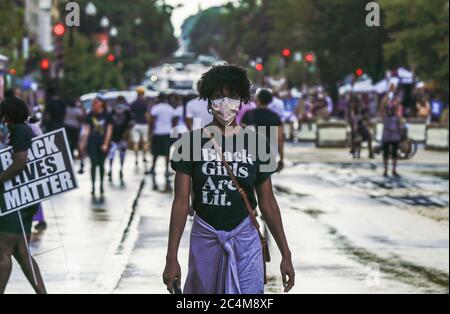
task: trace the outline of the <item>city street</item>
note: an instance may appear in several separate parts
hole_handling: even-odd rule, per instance
[[[275,300],[283,293],[298,294],[449,294],[449,0],[356,1],[282,0],[108,0],[0,0],[0,251],[0,294],[180,294],[175,283],[180,279],[185,295],[173,309],[212,309],[200,295],[270,295],[262,301]],[[239,304],[223,303],[221,308],[262,309],[266,303],[232,297]],[[264,288],[260,254],[267,259],[265,237],[272,252]],[[256,236],[253,209],[259,205],[256,212],[263,236]],[[189,200],[198,217],[189,216],[182,235]],[[79,173],[81,156],[86,159],[84,172]],[[109,157],[116,157],[111,178]],[[32,217],[40,202],[44,209]],[[32,236],[26,248],[23,236]],[[135,160],[137,150],[147,153]],[[281,303],[270,304],[279,312]],[[165,169],[171,159],[174,169]],[[194,302],[186,294],[198,295]],[[35,259],[40,270],[33,269]]]
[[[449,255],[448,153],[431,152],[421,150],[416,158],[400,165],[401,179],[383,179],[381,160],[352,162],[346,149],[317,149],[308,144],[289,145],[287,152],[289,163],[283,173],[274,177],[274,190],[281,208],[287,236],[291,247],[298,280],[292,293],[448,293]],[[143,167],[135,169],[133,156],[128,159],[125,173],[127,185],[123,188],[115,185],[108,186],[105,205],[93,204],[90,197],[88,174],[79,176],[81,189],[54,199],[53,204],[57,217],[57,225],[50,202],[46,202],[45,207],[50,229],[33,237],[32,251],[40,265],[50,293],[166,293],[161,276],[164,267],[172,194],[153,190],[152,180],[143,176]],[[280,256],[272,240],[271,247],[273,260],[268,266],[269,284],[266,288],[268,293],[281,293],[281,281],[279,270]],[[32,292],[19,270],[16,266],[7,293],[28,293]],[[184,277],[187,271],[190,218],[181,245],[179,257]],[[160,190],[164,182],[163,169],[158,168]]]

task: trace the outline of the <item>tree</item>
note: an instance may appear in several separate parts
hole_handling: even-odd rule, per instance
[[[353,73],[358,68],[364,68],[367,73],[376,80],[384,76],[383,51],[383,45],[385,38],[385,30],[380,27],[368,27],[365,22],[367,12],[365,8],[368,1],[354,0],[280,0],[275,2],[271,8],[271,16],[274,21],[274,27],[271,37],[272,44],[280,45],[289,47],[293,50],[306,51],[314,51],[322,82],[336,96],[336,83],[349,73]]]
[[[12,1],[0,1],[0,53],[10,57],[11,61],[11,67],[13,67],[17,70],[19,74],[23,73],[24,67],[23,60],[14,58],[14,51],[19,48],[24,34],[23,24],[24,22],[24,14],[23,9],[19,7]]]
[[[431,1],[423,0],[384,0],[382,4],[386,17],[385,19],[386,27],[389,32],[388,42],[384,46],[386,57],[390,65],[394,67],[400,65],[415,69],[417,74],[421,79],[435,82],[439,89],[448,96],[449,74],[449,0],[435,0]]]
[[[164,4],[160,4],[155,0],[135,0],[131,1],[113,0],[103,1],[95,0],[94,2],[98,10],[96,19],[82,14],[80,32],[88,37],[92,39],[94,34],[104,31],[99,26],[99,18],[106,15],[112,24],[118,29],[118,36],[111,45],[118,47],[121,53],[117,57],[123,64],[123,76],[128,84],[139,84],[143,78],[145,73],[150,66],[157,65],[162,60],[171,56],[178,46],[170,20],[173,8]],[[80,5],[83,9],[90,0],[79,0]]]
[[[94,50],[94,45],[83,34],[74,34],[75,38],[73,47],[66,49],[65,57],[65,66],[64,77],[59,83],[59,89],[63,94],[63,96],[71,99],[75,99],[88,92],[95,92],[104,89],[126,89],[126,84],[120,69],[115,63],[108,62],[106,57],[98,58],[93,54],[85,52]],[[68,43],[66,39],[66,48]]]

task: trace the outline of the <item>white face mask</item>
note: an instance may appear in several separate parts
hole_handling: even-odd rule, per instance
[[[240,106],[242,101],[229,98],[225,97],[227,98],[217,99],[219,100],[213,100],[212,105],[213,114],[217,119],[223,126],[229,126],[233,122],[239,111]]]

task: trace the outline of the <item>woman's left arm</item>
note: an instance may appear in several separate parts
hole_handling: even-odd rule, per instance
[[[282,256],[281,269],[283,284],[286,292],[289,292],[295,284],[295,271],[292,262],[291,252],[288,245],[284,230],[283,224],[279,207],[274,195],[272,185],[271,179],[269,178],[262,184],[256,188],[260,210],[269,229],[277,244]]]
[[[11,165],[3,172],[0,175],[0,184],[2,184],[7,181],[12,179],[21,171],[26,168],[27,162],[27,151],[22,151],[13,154],[13,161]]]

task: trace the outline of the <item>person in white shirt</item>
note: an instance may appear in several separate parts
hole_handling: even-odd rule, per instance
[[[271,104],[269,104],[268,109],[269,109],[278,115],[280,119],[284,122],[284,116],[285,108],[283,100],[279,98],[278,93],[274,93],[274,95],[273,100]]]
[[[170,98],[170,102],[172,105],[175,111],[175,115],[177,119],[177,122],[171,134],[172,142],[173,142],[177,139],[183,134],[187,132],[189,132],[189,130],[186,124],[185,114],[184,101],[183,97],[182,97],[178,95],[172,95]]]
[[[168,103],[167,95],[161,95],[158,103],[152,107],[150,114],[150,127],[152,136],[151,151],[153,158],[153,162],[151,170],[147,174],[155,175],[155,168],[157,161],[160,156],[164,156],[166,164],[166,178],[169,174],[170,148],[172,143],[170,135],[173,127],[175,127],[178,122],[179,118],[173,106]]]
[[[207,101],[201,100],[196,98],[186,103],[186,124],[189,130],[191,131],[203,128],[213,122],[213,116],[208,110],[208,105]]]

